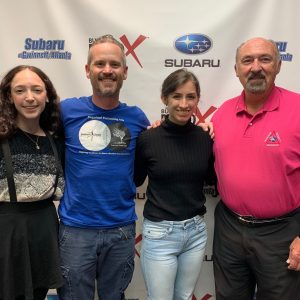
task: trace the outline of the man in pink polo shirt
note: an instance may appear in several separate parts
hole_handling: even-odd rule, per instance
[[[237,49],[235,71],[244,89],[241,95],[227,101],[218,109],[213,118],[215,137],[214,149],[215,155],[215,166],[218,178],[218,188],[222,201],[217,205],[215,213],[214,254],[214,269],[217,300],[252,300],[257,287],[256,300],[300,300],[300,171],[300,95],[274,85],[276,76],[280,70],[281,64],[280,55],[276,45],[273,41],[262,38],[254,38],[245,42]]]

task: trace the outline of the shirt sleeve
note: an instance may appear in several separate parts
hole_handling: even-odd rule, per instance
[[[136,187],[141,186],[144,182],[147,176],[147,169],[145,153],[144,140],[142,134],[140,134],[137,139],[135,155],[134,174],[134,180]]]
[[[214,165],[215,158],[214,157],[213,152],[212,152],[209,158],[208,164],[208,168],[205,179],[205,183],[208,185],[216,185],[217,181],[217,178],[215,170]],[[211,149],[213,146],[213,142],[211,139]]]

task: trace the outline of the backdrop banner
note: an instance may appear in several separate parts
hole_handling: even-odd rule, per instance
[[[216,109],[226,100],[239,94],[242,90],[241,84],[235,75],[234,68],[236,48],[245,40],[258,36],[272,39],[277,43],[283,62],[281,71],[277,78],[276,84],[300,93],[299,78],[296,74],[300,66],[299,57],[295,54],[300,53],[300,42],[296,28],[300,28],[300,1],[296,0],[219,0],[163,0],[127,0],[112,0],[108,1],[90,0],[2,0],[0,12],[0,36],[1,40],[0,55],[0,73],[1,77],[11,68],[19,64],[28,64],[38,66],[49,75],[62,99],[73,96],[91,95],[91,85],[85,74],[88,48],[95,38],[104,34],[112,34],[125,45],[128,68],[128,77],[122,89],[120,100],[130,105],[138,105],[146,114],[151,122],[161,118],[166,112],[160,98],[161,85],[166,76],[178,68],[185,67],[195,73],[200,80],[201,96],[198,112],[194,118],[194,122],[209,120]],[[213,212],[218,199],[212,196],[213,191],[212,187],[205,187],[207,198],[206,206],[208,211],[205,217],[208,228],[208,243],[200,277],[192,300],[211,300],[215,299],[212,265]],[[142,214],[145,198],[146,183],[137,191],[136,208],[139,218],[137,225],[135,271],[133,279],[126,293],[127,300],[146,300],[146,293],[140,266],[140,257]],[[56,292],[51,290],[47,299],[57,299]]]

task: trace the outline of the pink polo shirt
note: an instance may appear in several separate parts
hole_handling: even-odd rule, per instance
[[[300,207],[300,95],[278,87],[274,87],[273,91],[261,110],[252,116],[245,111],[244,92],[239,96],[226,101],[216,112],[212,119],[214,124],[215,136],[214,148],[215,158],[215,166],[218,178],[218,188],[222,200],[231,210],[241,215],[250,215],[260,218],[269,218],[286,214]]]

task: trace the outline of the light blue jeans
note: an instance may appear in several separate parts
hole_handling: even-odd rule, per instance
[[[153,222],[144,218],[143,231],[143,238],[141,252],[141,262],[144,279],[146,284],[148,300],[187,300],[192,299],[194,289],[199,276],[204,254],[207,237],[206,225],[202,216],[198,216],[184,221],[169,221]]]

